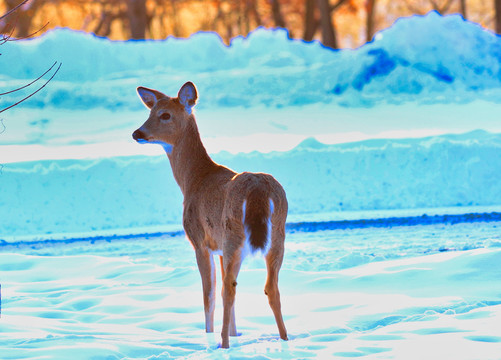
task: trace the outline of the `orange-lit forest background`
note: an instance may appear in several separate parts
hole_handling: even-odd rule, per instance
[[[372,39],[374,33],[389,26],[399,17],[426,13],[434,9],[442,14],[460,13],[466,18],[496,32],[501,33],[501,0],[106,0],[30,0],[0,24],[0,31],[18,38],[34,36],[55,27],[68,27],[116,40],[131,39],[162,39],[168,36],[185,37],[198,31],[216,31],[227,44],[232,37],[246,35],[258,26],[288,28],[291,37],[308,41],[316,39],[333,48],[354,48]],[[0,0],[0,15],[19,5],[22,0]]]

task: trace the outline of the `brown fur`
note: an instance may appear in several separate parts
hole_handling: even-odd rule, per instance
[[[212,252],[223,252],[220,257],[223,283],[222,293],[224,309],[222,335],[222,348],[229,348],[229,335],[236,336],[234,304],[238,273],[241,265],[247,226],[251,248],[264,249],[269,236],[271,243],[269,249],[265,256],[268,274],[265,290],[275,317],[281,338],[287,340],[287,334],[281,313],[280,296],[278,288],[278,276],[284,253],[285,225],[288,207],[285,193],[282,187],[271,175],[260,173],[237,173],[221,165],[215,163],[208,155],[201,141],[195,119],[191,111],[198,97],[195,86],[188,81],[180,90],[177,98],[171,98],[157,91],[141,87],[137,90],[145,105],[151,110],[148,120],[133,134],[133,138],[140,142],[160,143],[165,148],[176,180],[184,196],[183,225],[187,236],[194,248],[202,282],[204,302],[206,332],[213,332],[215,297],[215,269]],[[271,234],[268,234],[268,220],[271,215]],[[272,199],[273,213],[270,208],[269,198]],[[244,218],[244,201],[246,205]]]

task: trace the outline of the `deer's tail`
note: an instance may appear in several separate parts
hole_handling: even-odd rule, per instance
[[[274,204],[267,192],[260,189],[255,189],[250,192],[243,204],[243,218],[245,233],[252,251],[253,252],[260,250],[265,254],[271,245],[271,231],[272,229],[271,218],[274,208]]]

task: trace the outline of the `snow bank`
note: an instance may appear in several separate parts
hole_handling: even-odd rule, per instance
[[[501,184],[498,180],[501,169],[501,136],[481,131],[460,135],[449,135],[417,139],[389,140],[370,140],[362,142],[336,145],[325,145],[312,139],[305,141],[291,151],[283,152],[238,154],[220,153],[214,156],[215,160],[238,171],[258,171],[272,173],[285,187],[289,201],[289,215],[297,217],[310,213],[392,209],[408,209],[436,207],[501,205]],[[181,223],[182,208],[182,196],[172,176],[169,162],[165,156],[150,157],[132,156],[91,160],[53,160],[5,164],[2,171],[0,193],[0,233],[4,239],[21,238],[37,234],[41,236],[98,231],[150,227]]]
[[[45,249],[51,256],[26,255],[22,248],[13,253],[0,253],[3,297],[1,353],[4,358],[31,359],[35,357],[83,359],[97,358],[202,359],[236,358],[241,359],[298,359],[302,358],[339,359],[358,357],[412,359],[478,359],[478,353],[485,359],[498,359],[501,348],[499,329],[501,310],[498,286],[501,256],[500,249],[480,249],[468,251],[436,253],[432,255],[381,261],[337,271],[328,267],[320,271],[300,271],[284,266],[280,274],[282,309],[289,336],[289,342],[279,340],[274,319],[262,289],[266,278],[264,265],[258,269],[242,269],[239,276],[235,307],[237,329],[242,335],[231,338],[231,349],[219,349],[222,309],[218,282],[215,319],[215,334],[206,334],[204,329],[202,291],[193,253],[188,242],[180,239],[170,242],[163,239],[162,253],[168,254],[160,266],[148,240],[140,241],[147,252],[128,257],[113,243],[104,246],[105,252],[97,256],[91,255],[94,246],[86,246],[66,256],[53,256],[61,248]],[[324,247],[313,241],[299,257],[312,266],[323,255]],[[332,239],[328,246],[337,247]]]
[[[11,154],[0,168],[0,279],[2,287],[2,357],[21,359],[37,357],[87,359],[92,357],[129,358],[323,358],[452,358],[457,359],[498,358],[501,351],[499,277],[499,222],[444,225],[395,226],[390,233],[386,228],[339,229],[310,232],[289,232],[281,278],[282,308],[291,341],[278,341],[274,320],[262,291],[265,278],[265,265],[243,264],[237,298],[237,326],[243,335],[232,339],[231,350],[216,349],[220,334],[204,334],[200,280],[191,247],[181,236],[131,237],[133,233],[180,228],[182,199],[165,156],[116,156],[121,150],[112,148],[103,154],[109,158],[83,159],[82,152],[127,140],[146,114],[134,92],[135,85],[158,87],[171,95],[188,78],[196,82],[205,100],[198,107],[220,121],[201,123],[201,130],[215,141],[225,137],[240,141],[243,135],[271,139],[279,132],[303,137],[360,131],[373,134],[402,130],[451,129],[458,121],[471,130],[470,122],[491,114],[489,122],[473,126],[496,131],[501,55],[499,38],[456,16],[431,15],[403,19],[361,49],[334,52],[316,44],[290,40],[284,31],[257,30],[246,39],[237,38],[226,48],[215,34],[198,34],[186,40],[113,42],[66,30],[56,30],[38,39],[5,44],[2,48],[0,87],[11,88],[37,76],[55,60],[65,63],[56,81],[24,105],[10,111],[1,140],[5,144],[0,151],[33,152],[22,156],[39,161],[15,162]],[[316,221],[351,211],[501,205],[501,135],[478,130],[472,133],[397,140],[372,140],[331,146],[309,139],[287,152],[214,155],[216,160],[235,169],[270,172],[282,182],[288,194],[291,218]],[[43,146],[65,145],[57,160],[40,160],[48,151]],[[104,240],[47,241],[92,232]],[[221,329],[221,301],[218,297],[215,330]],[[243,111],[244,121],[228,124]],[[122,240],[107,235],[116,233],[128,234]],[[379,106],[384,103],[400,104],[411,99],[413,104]],[[474,108],[463,104],[476,99]],[[364,107],[378,104],[377,111]],[[0,100],[11,102],[10,94]],[[335,112],[343,105],[346,113]],[[78,152],[80,159],[68,159]]]
[[[113,42],[86,34],[63,29],[53,30],[38,39],[9,43],[2,48],[2,62],[9,64],[0,68],[0,80],[22,84],[45,71],[53,61],[61,61],[63,66],[56,79],[46,91],[26,104],[33,107],[54,106],[73,109],[87,109],[91,107],[103,107],[114,110],[141,108],[134,95],[134,87],[140,84],[173,92],[180,81],[192,80],[197,84],[207,101],[200,106],[214,107],[255,106],[260,105],[276,107],[295,106],[316,103],[333,103],[345,106],[370,106],[378,102],[400,103],[420,97],[420,101],[425,103],[470,101],[477,98],[498,102],[501,84],[501,42],[499,37],[456,15],[442,17],[438,13],[432,12],[425,16],[416,16],[399,20],[389,29],[379,33],[373,42],[354,50],[335,51],[325,48],[317,42],[307,43],[289,38],[285,30],[257,29],[246,38],[236,37],[228,48],[215,33],[198,33],[187,39],[168,38],[162,41],[139,41]]]
[[[130,134],[147,116],[135,93],[136,85],[157,87],[169,94],[176,94],[180,85],[190,78],[198,85],[201,96],[199,105],[201,133],[215,142],[240,141],[248,134],[251,141],[277,141],[269,134],[289,136],[289,142],[309,136],[351,135],[362,140],[390,132],[436,134],[471,130],[478,127],[496,132],[501,128],[496,115],[501,97],[501,42],[499,37],[457,16],[441,16],[433,12],[425,16],[417,16],[397,21],[393,27],[378,34],[373,42],[355,50],[332,51],[315,42],[309,43],[289,39],[285,31],[258,29],[247,38],[236,38],[228,48],[214,33],[199,33],[187,39],[115,42],[60,28],[33,40],[6,43],[2,48],[1,61],[10,65],[0,67],[0,88],[22,85],[42,72],[55,60],[63,62],[61,71],[50,85],[36,96],[10,112],[5,122],[6,129],[0,137],[4,144],[15,145],[18,153],[33,151],[24,145],[60,145],[71,146],[131,141]],[[328,146],[308,139],[292,151],[279,153],[217,154],[216,160],[239,171],[260,171],[272,173],[285,187],[289,198],[291,215],[368,210],[429,208],[433,207],[501,205],[501,186],[497,180],[501,169],[500,136],[485,132],[475,132],[462,136],[445,136],[411,140],[379,140]],[[2,154],[5,161],[0,179],[0,238],[39,236],[161,226],[180,223],[182,199],[165,157],[115,157],[108,152],[109,158],[93,160],[51,160],[17,163]],[[2,102],[11,103],[19,93],[2,96]],[[38,160],[37,153],[25,157]],[[243,151],[237,145],[230,150]],[[1,148],[6,153],[14,147]]]

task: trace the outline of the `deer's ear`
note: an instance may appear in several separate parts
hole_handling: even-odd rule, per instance
[[[185,108],[188,113],[191,113],[191,109],[195,104],[198,97],[197,90],[195,86],[192,82],[188,82],[183,85],[179,91],[178,96],[178,98],[180,102]]]
[[[160,98],[165,97],[165,95],[158,91],[151,89],[143,87],[137,87],[137,92],[142,101],[146,107],[150,109],[153,108]]]

